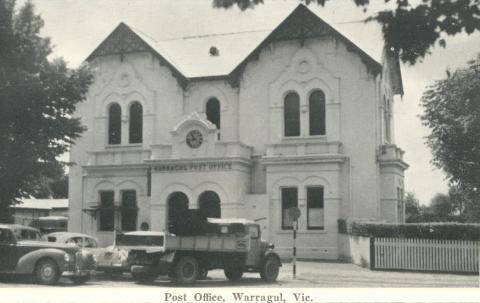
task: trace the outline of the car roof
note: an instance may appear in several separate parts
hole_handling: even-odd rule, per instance
[[[63,220],[61,221],[65,220],[68,221],[68,217],[60,216],[46,216],[44,217],[39,217],[38,220]]]
[[[60,240],[75,237],[82,237],[89,238],[97,240],[95,237],[85,234],[81,233],[67,232],[53,232],[55,233],[50,233],[45,236],[50,237],[52,237],[53,236]]]
[[[166,234],[166,232],[158,231],[131,231],[133,232],[129,232],[125,233],[125,235],[129,235],[146,236],[162,236]]]
[[[36,228],[35,228],[23,225],[17,224],[0,224],[0,228],[11,229],[25,229],[29,230],[40,231]]]

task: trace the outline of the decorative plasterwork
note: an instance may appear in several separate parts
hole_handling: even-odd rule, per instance
[[[95,95],[96,103],[96,117],[106,116],[109,104],[115,102],[119,103],[122,109],[122,114],[126,114],[130,103],[134,101],[137,101],[141,103],[144,110],[144,114],[149,114],[154,112],[154,91],[149,88],[144,82],[132,64],[124,61],[115,72],[106,85]]]
[[[184,118],[176,125],[172,131],[172,135],[175,135],[182,131],[182,130],[186,128],[190,128],[192,126],[198,126],[204,128],[206,131],[211,132],[215,132],[216,130],[216,126],[204,117],[197,112],[193,112],[193,113]]]

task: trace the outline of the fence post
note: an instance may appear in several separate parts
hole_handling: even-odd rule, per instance
[[[371,236],[369,239],[370,239],[370,268],[371,270],[375,269],[375,238]]]

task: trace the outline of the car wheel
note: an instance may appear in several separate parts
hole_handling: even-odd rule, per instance
[[[243,274],[243,270],[241,268],[237,267],[225,267],[224,270],[225,276],[231,281],[237,281],[241,278]]]
[[[37,283],[45,285],[53,285],[57,283],[59,278],[60,278],[60,272],[57,265],[53,260],[49,259],[44,259],[39,262],[36,267],[35,274]]]
[[[177,264],[175,274],[176,278],[176,282],[182,284],[194,284],[197,279],[199,272],[199,266],[197,261],[194,257],[186,256],[180,259]]]
[[[90,275],[85,275],[87,276],[74,276],[70,277],[70,279],[74,284],[79,285],[84,284],[90,279]]]
[[[139,272],[133,273],[132,271],[132,276],[135,281],[139,283],[151,283],[155,281],[158,275],[156,273],[152,272]]]
[[[260,274],[261,278],[265,281],[270,283],[275,282],[279,274],[279,270],[280,264],[276,257],[269,256],[265,261],[261,269]]]

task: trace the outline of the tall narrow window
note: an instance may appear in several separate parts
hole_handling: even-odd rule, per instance
[[[389,100],[384,97],[384,121],[385,137],[385,141],[388,143],[390,143],[391,139],[391,127],[390,114],[391,116],[390,109],[390,104]]]
[[[215,124],[217,129],[220,129],[220,105],[219,100],[215,98],[210,98],[206,104],[206,114],[207,118],[211,123]]]
[[[307,187],[307,229],[324,229],[324,192],[323,187],[316,186],[314,187]]]
[[[122,197],[121,220],[121,229],[124,231],[132,231],[137,229],[137,213],[138,211],[137,206],[136,195],[136,191],[132,190],[122,191]]]
[[[293,222],[290,218],[288,213],[288,209],[292,207],[297,207],[298,205],[298,189],[295,187],[286,187],[281,189],[281,195],[282,217],[282,229],[292,229],[293,227]]]
[[[113,231],[114,227],[114,191],[101,191],[100,193],[100,197],[99,220],[99,227],[98,225],[100,231]]]
[[[286,137],[293,136],[300,136],[300,106],[299,97],[297,93],[292,92],[287,94],[284,101],[284,133]]]
[[[129,115],[129,143],[142,143],[143,127],[143,110],[142,106],[139,102],[135,102],[130,106]]]
[[[120,144],[121,142],[121,108],[119,104],[115,103],[110,106],[109,110],[108,125],[108,144]]]
[[[309,100],[309,135],[325,135],[326,131],[325,102],[325,96],[323,92],[319,90],[316,90],[310,95]]]

